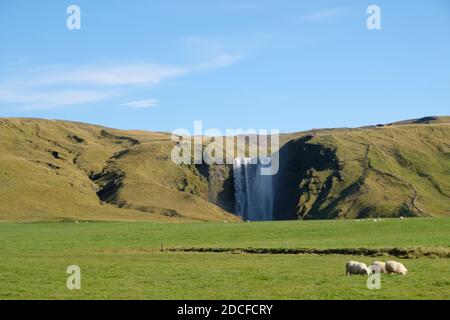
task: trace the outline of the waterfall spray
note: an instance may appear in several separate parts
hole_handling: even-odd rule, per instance
[[[268,166],[255,158],[235,158],[233,165],[233,171],[235,191],[235,210],[237,215],[241,216],[244,220],[257,221],[268,221],[273,220],[273,175],[261,175],[261,169]]]

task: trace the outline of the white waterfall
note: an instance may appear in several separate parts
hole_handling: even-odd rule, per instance
[[[237,215],[241,216],[244,220],[257,221],[268,221],[273,220],[273,176],[269,175],[261,175],[261,169],[265,165],[253,158],[235,158],[233,165],[233,172],[235,192],[235,210]]]

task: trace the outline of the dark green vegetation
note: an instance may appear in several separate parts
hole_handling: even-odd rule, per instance
[[[0,221],[99,220],[146,220],[183,221],[187,219],[205,221],[234,221],[234,186],[232,168],[227,165],[176,166],[171,160],[171,152],[174,145],[169,134],[138,131],[123,131],[80,123],[31,119],[0,119]],[[313,219],[450,215],[450,117],[428,117],[421,119],[354,129],[336,129],[314,130],[281,136],[280,156],[280,172],[275,178],[275,216],[279,219]]]
[[[211,253],[223,253],[246,254],[307,254],[330,255],[352,255],[378,257],[383,256],[394,256],[400,258],[409,259],[425,257],[442,258],[450,258],[450,248],[441,247],[435,248],[425,248],[421,247],[407,248],[328,248],[321,249],[309,248],[232,248],[200,247],[190,247],[174,248],[172,247],[167,249],[162,249],[161,251],[167,250],[171,252],[188,252]]]
[[[304,221],[257,223],[183,223],[149,222],[107,222],[0,224],[0,299],[26,298],[73,299],[102,298],[171,299],[314,299],[450,299],[450,259],[425,257],[414,259],[402,259],[385,255],[376,257],[347,255],[199,253],[169,252],[167,248],[197,247],[212,248],[271,248],[275,249],[296,248],[370,248],[399,247],[450,250],[450,218],[420,218],[416,219],[385,219],[376,223],[370,220]],[[365,276],[344,276],[345,261],[356,260],[367,263],[389,259],[401,260],[409,270],[408,276],[382,275],[382,290],[367,290]],[[82,288],[79,292],[66,289],[66,267],[73,264],[81,266]],[[161,252],[161,241],[165,250]]]

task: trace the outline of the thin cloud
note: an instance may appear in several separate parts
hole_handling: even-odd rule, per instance
[[[211,71],[232,65],[238,61],[240,57],[217,52],[215,55],[195,64],[186,66],[165,65],[150,63],[105,65],[63,66],[46,66],[27,71],[0,79],[0,105],[15,105],[22,109],[46,109],[104,101],[112,98],[133,89],[157,85],[163,81],[184,76],[190,73]],[[151,99],[127,107],[146,108],[154,106],[158,102]]]
[[[145,100],[133,101],[122,104],[124,106],[134,109],[139,109],[150,108],[158,106],[158,100],[156,99],[149,99]]]
[[[184,68],[167,65],[149,64],[126,64],[123,65],[87,66],[78,67],[64,66],[55,66],[40,69],[31,80],[32,84],[39,85],[59,85],[63,84],[82,85],[107,86],[121,86],[144,85],[152,85],[157,84],[166,79],[182,76],[188,71]]]
[[[190,67],[190,71],[210,71],[223,68],[234,64],[238,62],[241,58],[240,56],[234,55],[233,55],[224,54],[216,56],[213,60],[200,64],[196,65],[191,68]]]
[[[182,41],[182,45],[184,46],[184,50],[195,59],[200,59],[200,61],[188,68],[190,72],[201,71],[210,71],[226,67],[234,64],[241,60],[242,56],[239,54],[233,54],[226,52],[223,46],[223,42],[214,40],[209,38],[199,37],[194,37],[185,37]]]
[[[45,91],[31,90],[27,91],[26,94],[22,91],[16,91],[12,89],[0,91],[0,103],[11,107],[18,106],[20,110],[24,111],[43,110],[51,109],[73,105],[89,103],[102,101],[113,97],[116,93],[109,91],[87,90],[49,90]]]

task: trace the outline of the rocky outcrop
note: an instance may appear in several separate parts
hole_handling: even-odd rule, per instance
[[[276,187],[274,203],[274,214],[276,220],[290,220],[294,219],[315,217],[323,214],[321,211],[321,205],[328,197],[335,181],[341,179],[340,173],[341,167],[334,147],[320,144],[310,143],[312,136],[306,136],[302,138],[290,141],[279,150],[280,168],[275,180]]]
[[[216,165],[218,164],[210,165],[202,164],[197,166],[197,168],[202,175],[207,179],[208,183],[208,201],[220,207],[228,212],[233,213],[235,212],[235,199],[234,190],[233,169],[232,165]]]

